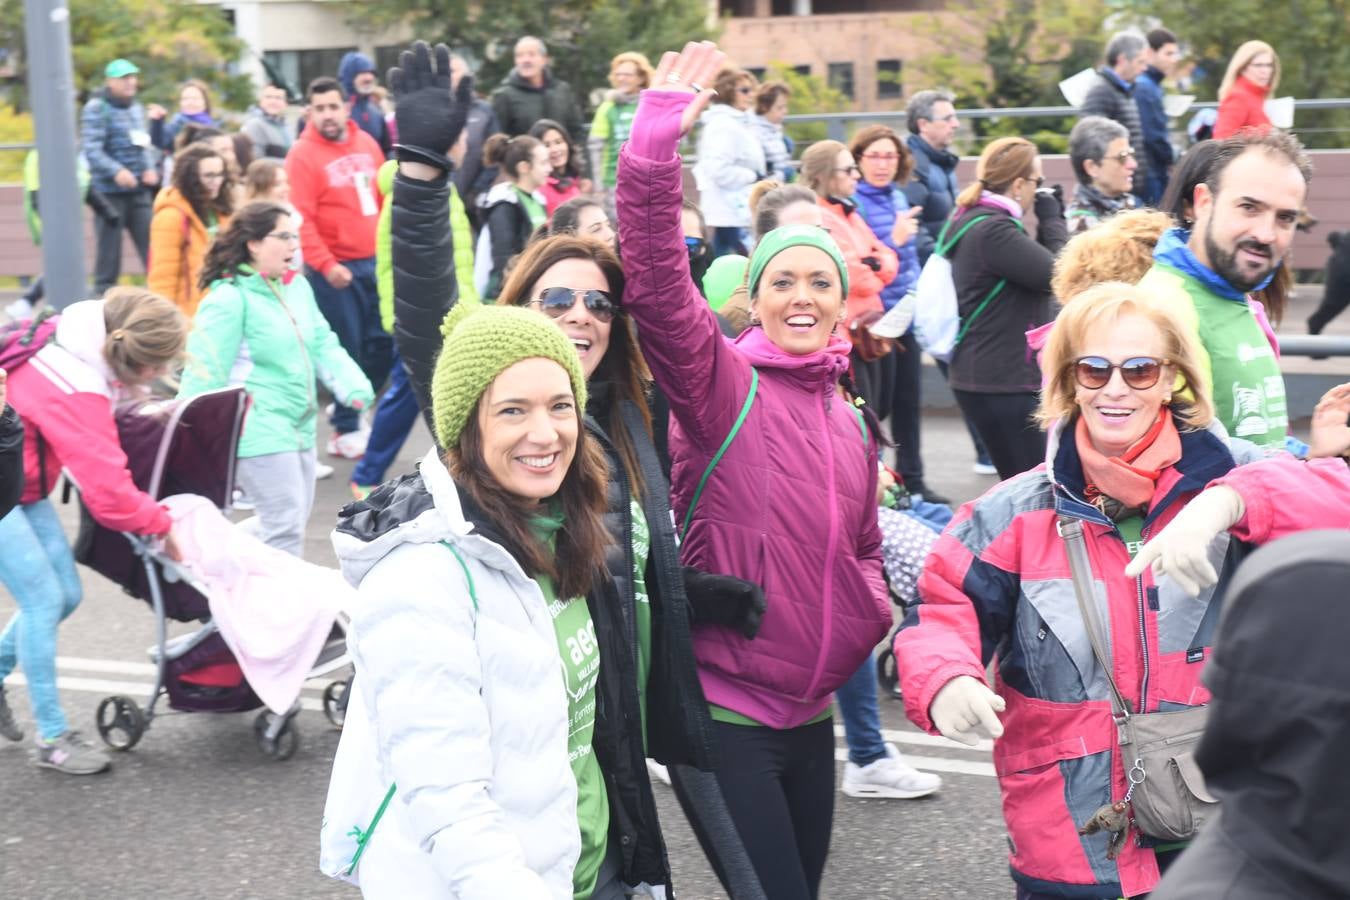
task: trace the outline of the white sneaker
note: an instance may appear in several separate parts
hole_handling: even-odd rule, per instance
[[[248,500],[242,489],[236,488],[233,493],[232,502],[231,504],[234,509],[242,511],[253,511],[255,508],[255,504]]]
[[[331,436],[327,444],[327,453],[331,456],[355,460],[361,458],[365,452],[369,433],[361,431],[354,431]]]
[[[314,480],[323,480],[331,477],[335,471],[333,467],[316,461],[314,472]]]
[[[653,781],[659,781],[667,786],[671,786],[671,779],[669,773],[668,768],[652,759],[648,758],[646,763],[649,774]]]
[[[997,475],[997,470],[995,466],[991,464],[982,463],[978,461],[973,464],[972,469],[973,473],[979,475]]]
[[[935,792],[941,787],[941,778],[935,774],[918,771],[904,761],[895,745],[887,743],[887,757],[862,767],[850,762],[846,764],[841,790],[847,796],[858,798],[891,799],[913,799],[926,796]]]

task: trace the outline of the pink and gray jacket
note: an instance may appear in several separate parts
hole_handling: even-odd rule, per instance
[[[707,482],[682,548],[683,562],[704,571],[735,575],[763,585],[768,605],[760,633],[752,641],[723,626],[695,626],[694,647],[707,700],[779,730],[799,726],[826,710],[833,691],[852,675],[887,631],[891,618],[882,571],[876,501],[878,444],[837,388],[848,365],[849,342],[835,337],[825,349],[805,356],[788,355],[753,327],[734,342],[723,339],[715,317],[692,283],[681,225],[681,162],[676,153],[679,116],[689,97],[648,92],[620,157],[617,201],[627,283],[622,306],[638,325],[642,351],[671,405],[672,507],[681,523],[707,465],[731,431],[749,391],[753,368],[760,372],[757,395],[745,423]]]
[[[939,690],[957,675],[985,678],[985,667],[996,658],[996,691],[1006,700],[1005,735],[994,743],[994,762],[1000,783],[1013,879],[1033,892],[1071,898],[1133,896],[1149,892],[1160,878],[1154,851],[1129,835],[1115,861],[1106,859],[1106,834],[1081,837],[1076,830],[1102,805],[1123,798],[1127,786],[1110,707],[1109,690],[1082,623],[1065,546],[1056,529],[1059,515],[1082,519],[1102,620],[1108,624],[1114,678],[1133,710],[1164,711],[1206,704],[1210,696],[1200,680],[1217,616],[1205,617],[1217,590],[1190,598],[1168,578],[1156,584],[1149,572],[1134,580],[1122,574],[1131,556],[1114,524],[1083,498],[1084,479],[1072,429],[1056,428],[1050,437],[1046,464],[1002,483],[961,508],[934,548],[919,582],[920,603],[910,611],[894,643],[908,716],[919,726],[936,734],[928,709]],[[1247,442],[1227,442],[1221,428],[1181,433],[1183,458],[1162,474],[1144,523],[1143,539],[1156,535],[1199,490],[1234,467],[1234,451],[1255,459],[1260,454]],[[1209,551],[1223,587],[1245,548],[1226,534]]]

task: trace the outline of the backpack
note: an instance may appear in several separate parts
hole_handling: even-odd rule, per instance
[[[0,368],[8,372],[25,363],[33,356],[54,339],[60,316],[53,309],[44,309],[31,319],[22,319],[9,322],[0,327]]]
[[[924,265],[914,286],[915,308],[913,328],[919,345],[938,361],[950,362],[956,349],[978,317],[1006,284],[1006,279],[1000,279],[967,320],[961,320],[949,255],[959,241],[973,226],[993,216],[986,214],[976,216],[961,225],[954,236],[947,240],[947,234],[954,220],[949,218],[940,232],[932,253]],[[1018,219],[1011,219],[1019,228],[1023,227]]]

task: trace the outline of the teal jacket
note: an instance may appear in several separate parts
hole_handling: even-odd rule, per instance
[[[393,266],[391,248],[391,231],[393,184],[398,165],[397,160],[387,160],[377,172],[377,184],[384,201],[377,224],[376,249],[377,292],[382,326],[385,331],[392,333],[394,322]],[[464,205],[453,182],[450,186],[449,213],[454,251],[454,266],[460,302],[479,303],[479,297],[474,285],[474,237]]]
[[[233,276],[213,282],[195,314],[187,346],[188,360],[182,376],[179,397],[187,397],[231,385],[244,385],[252,400],[237,455],[241,458],[311,449],[315,445],[317,404],[316,377],[344,404],[367,407],[375,401],[371,385],[356,363],[347,355],[317,307],[308,280],[289,272],[285,278],[269,280],[243,265]]]

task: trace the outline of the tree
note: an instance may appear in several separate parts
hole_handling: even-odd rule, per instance
[[[938,50],[910,63],[913,84],[947,88],[956,95],[958,106],[992,108],[1062,106],[1065,102],[1057,86],[1060,80],[1098,64],[1104,40],[1103,21],[1107,14],[1104,0],[957,0],[919,21],[916,30]],[[1023,133],[1048,152],[1062,152],[1072,118],[975,120],[974,128],[981,138]]]
[[[103,86],[103,67],[114,58],[127,57],[141,68],[142,97],[176,107],[176,85],[191,77],[200,78],[214,89],[218,106],[243,109],[254,94],[249,78],[230,72],[230,64],[238,58],[244,46],[235,38],[231,24],[217,8],[167,0],[70,0],[72,57],[77,84],[88,93]],[[0,46],[21,47],[25,45],[23,0],[0,0]],[[14,95],[15,106],[26,106],[26,95]]]
[[[1350,0],[1293,0],[1289,3],[1275,6],[1264,0],[1229,0],[1219,5],[1208,0],[1127,0],[1127,10],[1142,24],[1160,22],[1178,35],[1189,61],[1196,63],[1194,90],[1202,100],[1214,100],[1232,54],[1248,39],[1258,38],[1272,45],[1279,55],[1282,70],[1278,95],[1300,98],[1350,97]],[[1350,127],[1350,111],[1299,112],[1294,128],[1309,146],[1345,147],[1345,130]]]
[[[366,28],[384,28],[406,22],[419,39],[446,43],[479,66],[476,75],[479,90],[489,94],[512,69],[514,41],[527,34],[542,38],[549,48],[553,72],[583,96],[593,89],[608,87],[609,60],[621,51],[642,51],[655,65],[663,51],[681,48],[687,40],[711,39],[715,33],[709,28],[704,0],[553,0],[389,0],[381,4],[349,4],[351,25]]]

